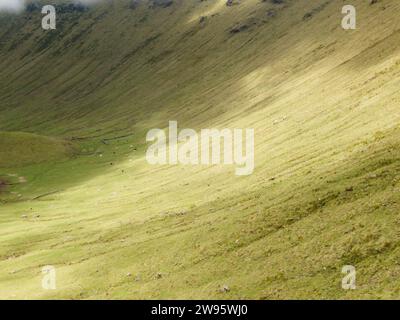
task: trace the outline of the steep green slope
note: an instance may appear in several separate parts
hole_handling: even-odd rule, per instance
[[[0,177],[11,177],[17,182],[1,192],[0,225],[0,298],[77,298],[397,298],[399,293],[399,155],[399,85],[400,63],[398,22],[399,1],[380,1],[372,5],[360,0],[353,3],[358,8],[358,26],[356,31],[345,31],[340,27],[342,1],[245,1],[233,6],[226,6],[226,1],[181,1],[166,7],[153,5],[147,1],[107,1],[85,10],[62,6],[56,31],[46,32],[40,29],[40,11],[35,10],[15,16],[3,15],[0,20],[0,131],[24,131],[71,140],[79,146],[79,155],[65,161],[51,161],[20,167],[1,168]],[[145,160],[145,132],[156,127],[166,128],[169,120],[178,120],[180,128],[255,128],[256,171],[249,177],[236,177],[231,166],[151,166]],[[357,290],[346,291],[341,288],[341,267],[349,264],[357,267]],[[57,291],[41,290],[41,267],[52,264],[57,270]]]
[[[66,141],[53,139],[37,135],[18,132],[0,132],[0,168],[13,167],[15,168],[46,161],[51,161],[64,160],[73,155],[74,149],[72,143]]]

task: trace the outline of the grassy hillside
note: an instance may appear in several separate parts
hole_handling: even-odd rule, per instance
[[[40,28],[41,14],[35,7],[18,15],[1,14],[0,22],[0,138],[0,182],[0,219],[0,298],[220,298],[224,299],[323,298],[397,298],[400,292],[399,205],[400,136],[399,87],[400,61],[398,19],[400,3],[394,0],[380,1],[374,4],[359,0],[352,1],[358,10],[357,30],[345,31],[340,26],[342,1],[329,0],[242,1],[234,6],[226,6],[226,1],[175,0],[171,6],[154,5],[154,1],[121,1],[104,1],[88,9],[60,5],[57,31],[45,32]],[[147,130],[167,127],[169,120],[177,120],[181,128],[255,128],[255,174],[245,177],[234,176],[234,166],[151,166],[145,160]],[[8,150],[10,138],[22,137],[29,146],[39,144],[34,161],[13,164],[14,152],[21,160],[27,155],[21,143]],[[341,267],[348,264],[357,267],[357,290],[346,291],[341,288]],[[41,290],[41,267],[52,264],[57,269],[57,291]],[[74,142],[74,157],[69,157],[64,141]],[[2,132],[30,132],[25,135]]]
[[[0,132],[0,168],[15,167],[21,167],[32,164],[50,161],[55,161],[65,159],[73,155],[74,150],[73,145],[71,142],[64,141],[32,134],[19,132]]]

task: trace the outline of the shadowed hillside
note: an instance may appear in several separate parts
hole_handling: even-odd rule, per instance
[[[344,31],[341,26],[343,0],[233,1],[232,6],[221,0],[125,1],[109,0],[89,7],[57,1],[57,30],[41,30],[40,0],[18,14],[0,13],[0,298],[215,298],[219,299],[368,298],[397,298],[399,293],[399,195],[400,145],[399,110],[400,38],[398,17],[400,3],[394,0],[368,1],[355,0],[352,4],[357,7],[357,30]],[[146,133],[153,128],[167,128],[169,120],[177,120],[180,128],[255,128],[255,171],[249,177],[234,176],[234,166],[149,165],[146,161]],[[41,290],[41,267],[51,265],[57,269],[57,291]],[[341,289],[343,265],[354,265],[357,270],[357,289],[348,291]]]

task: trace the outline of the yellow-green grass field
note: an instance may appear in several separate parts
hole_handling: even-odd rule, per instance
[[[343,0],[285,0],[281,5],[270,1],[248,0],[229,7],[221,0],[176,0],[171,6],[150,8],[147,0],[134,8],[125,0],[98,4],[84,12],[60,12],[56,31],[42,31],[40,11],[0,17],[0,299],[298,299],[323,299],[400,298],[400,94],[400,3],[395,0],[383,0],[371,5],[368,1],[354,0],[357,11],[357,29],[345,31],[341,26]],[[180,128],[255,128],[255,172],[249,176],[234,176],[234,166],[149,165],[146,160],[146,133],[152,128],[167,128],[169,120],[177,120]],[[357,270],[357,290],[342,290],[343,265],[354,265]],[[42,266],[53,265],[57,273],[57,290],[42,290]]]

